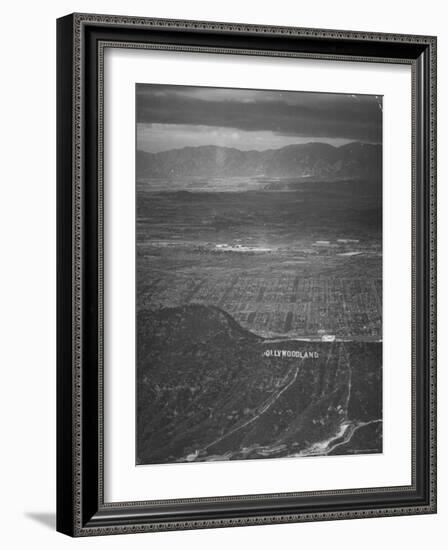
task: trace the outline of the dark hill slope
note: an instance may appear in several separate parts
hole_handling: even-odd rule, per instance
[[[137,418],[137,464],[153,463],[254,458],[333,453],[381,452],[381,344],[377,343],[325,343],[286,341],[277,343],[266,341],[241,328],[229,315],[216,308],[193,305],[138,313]],[[318,353],[319,358],[276,357],[264,355],[265,350],[280,350]]]

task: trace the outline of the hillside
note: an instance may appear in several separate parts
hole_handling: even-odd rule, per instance
[[[361,342],[309,342],[264,340],[241,328],[231,316],[217,308],[197,305],[139,312],[138,320],[137,397],[137,464],[291,456],[297,455],[381,452],[381,344]],[[275,357],[274,350],[295,352],[295,356]],[[318,356],[305,357],[309,351]]]

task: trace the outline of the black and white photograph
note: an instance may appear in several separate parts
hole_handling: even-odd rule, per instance
[[[44,433],[22,404],[34,399],[51,410],[56,428],[56,461],[36,453],[37,467],[17,472],[26,483],[12,483],[6,499],[24,518],[5,518],[14,536],[36,537],[31,525],[46,521],[56,480],[56,531],[71,537],[120,538],[132,533],[139,548],[148,537],[185,547],[221,548],[282,545],[282,532],[295,529],[303,544],[346,542],[351,549],[362,543],[375,548],[406,532],[407,547],[418,549],[437,539],[443,523],[437,508],[437,311],[437,224],[437,169],[438,125],[437,114],[437,58],[446,50],[437,9],[430,3],[413,19],[386,3],[365,14],[327,1],[324,8],[254,10],[239,3],[235,12],[209,14],[204,6],[188,6],[130,15],[74,12],[56,18],[56,102],[44,97],[40,109],[23,109],[30,81],[41,81],[29,70],[13,89],[19,110],[11,108],[11,143],[22,144],[24,133],[16,112],[40,115],[44,137],[49,132],[46,104],[56,116],[56,171],[37,181],[35,171],[49,160],[41,148],[54,139],[34,140],[29,163],[23,163],[24,147],[12,159],[11,182],[23,169],[29,186],[9,186],[22,200],[8,201],[9,227],[21,230],[24,244],[13,249],[14,278],[30,265],[42,265],[41,243],[56,243],[55,283],[56,314],[52,328],[56,345],[56,404],[41,398],[52,382],[31,358],[28,378],[19,367],[18,392],[7,392],[12,427],[14,456],[28,456],[29,439]],[[40,268],[34,270],[42,283],[22,285],[19,294],[8,291],[13,308],[8,323],[22,328],[24,290],[40,298],[51,281]],[[31,331],[21,330],[12,347],[12,363],[28,349],[37,357],[40,343],[48,345],[35,322]],[[36,211],[57,239],[31,239],[27,221]],[[38,202],[49,180],[56,175],[56,200],[43,202],[57,215],[54,224]],[[28,54],[34,71],[46,66]],[[56,471],[55,481],[34,473]],[[33,447],[53,449],[49,438]],[[43,303],[36,315],[53,310]],[[52,40],[44,26],[45,43]]]
[[[382,453],[382,97],[370,95],[179,86],[141,83],[136,85],[136,369],[136,464],[142,464]]]

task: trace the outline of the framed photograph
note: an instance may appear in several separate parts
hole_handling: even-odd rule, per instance
[[[83,14],[72,14],[57,20],[58,212],[58,389],[57,530],[72,536],[81,536],[431,513],[436,512],[436,37]]]

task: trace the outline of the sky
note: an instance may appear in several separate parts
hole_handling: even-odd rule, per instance
[[[214,145],[232,147],[242,150],[256,150],[277,149],[287,145],[315,141],[328,143],[337,146],[353,141],[380,143],[382,139],[382,96],[351,94],[333,94],[327,93],[181,86],[152,84],[136,84],[137,149],[145,151],[157,152],[189,146]]]

